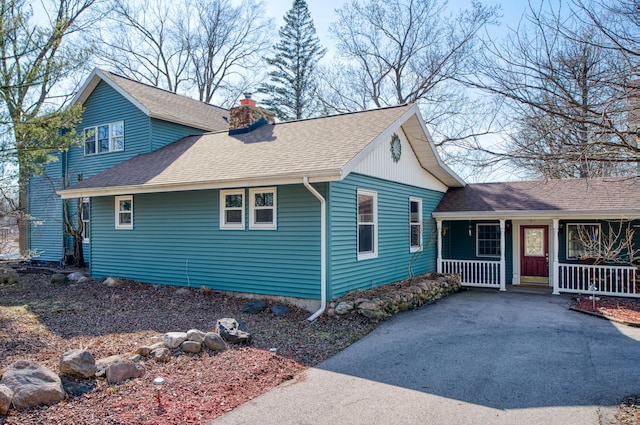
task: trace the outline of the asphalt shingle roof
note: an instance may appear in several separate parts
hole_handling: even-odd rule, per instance
[[[473,212],[541,211],[597,211],[640,210],[640,177],[612,177],[608,178],[574,179],[496,183],[469,184],[463,188],[452,188],[446,193],[434,212],[438,213]]]
[[[208,131],[218,131],[228,129],[228,123],[223,117],[228,116],[228,110],[193,99],[126,78],[106,71],[100,71],[147,109],[152,117],[182,124]]]
[[[405,105],[368,111],[261,126],[250,133],[231,135],[226,132],[211,133],[183,138],[151,153],[140,155],[74,185],[68,190],[120,187],[165,187],[173,185],[187,185],[293,176],[313,176],[338,174],[345,165],[413,106]]]

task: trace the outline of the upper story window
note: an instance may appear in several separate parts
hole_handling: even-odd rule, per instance
[[[599,250],[601,231],[600,224],[595,223],[593,224],[567,224],[567,258],[577,258],[589,252],[595,252]]]
[[[89,212],[90,212],[89,208],[90,204],[89,202],[89,198],[83,198],[81,205],[81,212],[80,210],[82,225],[82,239],[83,243],[90,243],[90,218]]]
[[[115,215],[116,229],[133,229],[133,198],[132,194],[127,196],[115,196]]]
[[[253,188],[249,190],[250,214],[250,229],[277,229],[276,188]]]
[[[220,190],[220,229],[245,229],[244,219],[245,215],[244,210],[244,198],[245,192],[243,188],[238,190]]]
[[[410,236],[410,251],[413,252],[422,251],[423,243],[422,212],[422,199],[418,198],[410,198],[410,212],[409,216]]]
[[[477,238],[477,257],[500,257],[500,228],[499,224],[477,224],[477,232],[476,230]]]
[[[90,127],[84,129],[84,137],[85,141],[84,148],[85,155],[91,155],[116,151],[120,151],[124,150],[124,124],[122,121],[113,123]]]
[[[377,193],[372,191],[358,190],[357,195],[357,218],[358,232],[357,236],[358,254],[358,260],[372,258],[376,258],[378,254],[377,227]]]

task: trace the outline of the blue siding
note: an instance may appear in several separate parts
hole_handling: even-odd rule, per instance
[[[205,131],[198,129],[156,119],[151,119],[150,151],[156,150],[170,143],[187,136],[201,134]]]
[[[432,224],[431,213],[442,197],[443,193],[351,173],[344,181],[331,183],[329,196],[330,204],[329,237],[330,253],[329,257],[330,285],[328,297],[332,299],[354,290],[371,288],[407,278],[409,274],[409,264],[413,255],[410,251],[409,230],[409,197],[423,198],[424,250],[416,259],[412,267],[414,275],[436,270],[436,244]],[[375,190],[378,195],[378,258],[357,261],[357,189]]]
[[[28,208],[31,218],[29,222],[29,249],[35,253],[34,259],[45,261],[61,261],[63,256],[63,220],[62,201],[55,192],[62,187],[62,174],[63,162],[58,155],[59,160],[48,164],[44,174],[30,179],[28,187]]]
[[[623,229],[620,233],[620,220],[560,220],[561,228],[559,235],[559,262],[576,263],[577,259],[567,259],[567,224],[594,223],[598,223],[601,225],[602,237],[602,241],[605,241],[610,231],[609,226],[613,229],[614,234],[620,234],[619,240],[624,237],[625,232],[624,231],[629,225],[634,232],[633,240],[635,249],[640,249],[640,220],[636,220],[629,222],[625,221],[622,223]]]
[[[91,274],[96,277],[117,276],[151,283],[197,287],[205,285],[213,289],[318,299],[320,294],[320,202],[301,185],[290,185],[277,188],[277,230],[249,230],[247,224],[245,230],[219,230],[219,191],[215,190],[154,194],[134,195],[134,230],[115,230],[114,197],[92,198],[92,255]],[[318,190],[323,192],[324,188],[319,185]],[[245,220],[248,224],[248,209]]]

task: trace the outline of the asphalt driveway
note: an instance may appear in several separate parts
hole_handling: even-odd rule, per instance
[[[500,292],[474,289],[450,297],[416,311],[396,315],[359,342],[307,372],[299,379],[283,385],[212,422],[216,425],[266,423],[291,424],[398,424],[611,424],[617,402],[626,395],[640,392],[640,330],[568,310],[569,298],[527,291]]]

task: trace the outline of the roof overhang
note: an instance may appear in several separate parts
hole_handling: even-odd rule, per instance
[[[512,220],[529,219],[549,220],[554,219],[614,219],[618,220],[623,219],[640,219],[640,209],[623,209],[619,210],[551,210],[537,211],[533,210],[517,211],[476,211],[454,212],[435,212],[431,215],[437,220],[447,220],[451,221],[462,220],[489,220],[508,219]]]
[[[154,185],[150,184],[92,188],[82,189],[84,188],[62,190],[55,192],[63,199],[68,199],[88,197],[115,196],[120,195],[146,194],[168,192],[175,192],[199,190],[220,189],[229,189],[243,187],[272,186],[294,184],[302,184],[305,177],[312,183],[335,181],[341,180],[342,176],[339,170],[331,170],[333,171],[320,172],[305,174],[297,174],[239,179],[219,180],[215,181],[171,184]]]

